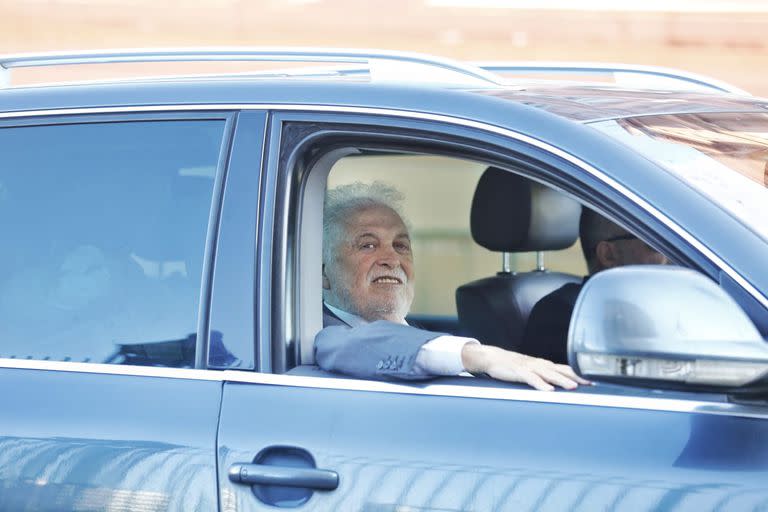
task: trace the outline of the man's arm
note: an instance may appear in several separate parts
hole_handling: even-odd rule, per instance
[[[377,321],[371,323],[354,327],[340,325],[327,327],[321,330],[316,337],[314,345],[316,363],[324,370],[367,379],[395,379],[414,380],[432,377],[420,370],[417,359],[422,346],[429,341],[444,334],[385,321]]]
[[[475,344],[466,344],[462,351],[462,359],[465,369],[474,374],[480,373],[501,381],[525,383],[536,389],[544,391],[552,391],[557,386],[566,389],[574,389],[580,385],[587,385],[591,382],[577,376],[569,366],[561,364],[556,364],[551,361],[505,350],[498,347]]]
[[[424,345],[432,340],[451,336],[390,322],[379,321],[355,327],[341,326],[325,327],[315,338],[315,360],[322,369],[360,378],[414,380],[423,379],[446,374],[439,371],[430,371],[431,362],[424,352]],[[499,380],[526,383],[539,390],[552,390],[556,386],[571,389],[589,382],[577,376],[570,367],[508,351],[495,347],[482,345],[475,340],[463,338],[467,341],[460,345],[459,357],[464,368],[471,373],[484,374]]]

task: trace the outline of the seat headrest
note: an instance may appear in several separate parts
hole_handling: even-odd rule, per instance
[[[499,252],[520,252],[564,249],[572,245],[578,237],[581,207],[579,203],[557,191],[516,174],[493,167],[489,167],[480,178],[473,198],[471,212],[471,233],[475,242],[487,249]]]

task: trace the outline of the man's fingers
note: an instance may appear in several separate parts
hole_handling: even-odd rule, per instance
[[[582,385],[591,385],[592,382],[581,377],[577,375],[573,369],[570,366],[561,364],[556,364],[558,371],[570,379]]]
[[[591,382],[577,375],[573,369],[569,366],[564,364],[557,364],[545,359],[533,358],[536,364],[537,371],[542,375],[546,375],[545,380],[567,389],[575,389],[579,384],[584,385],[591,385]]]
[[[487,372],[489,376],[495,379],[503,381],[524,383],[538,390],[547,391],[553,391],[554,387],[546,381],[532,369],[523,365],[511,366],[506,366],[500,365],[492,368]]]
[[[565,389],[574,389],[578,387],[578,385],[576,381],[557,371],[557,369],[546,368],[538,370],[538,373],[541,378],[547,382],[558,386]]]
[[[541,376],[536,373],[532,371],[524,371],[519,375],[525,382],[525,383],[538,390],[543,391],[554,391],[555,387],[544,380]]]
[[[463,363],[466,369],[468,364],[475,370],[486,374],[495,379],[512,382],[523,382],[538,390],[553,391],[556,386],[569,390],[577,388],[579,384],[587,385],[592,383],[580,377],[567,365],[557,364],[550,361],[500,349],[476,344],[466,348],[462,352]]]

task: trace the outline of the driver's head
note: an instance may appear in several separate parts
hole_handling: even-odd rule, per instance
[[[580,222],[580,240],[590,274],[614,267],[636,264],[664,264],[669,263],[667,257],[655,250],[631,233],[602,216],[583,206]]]
[[[323,249],[323,298],[329,304],[370,321],[385,320],[403,323],[414,297],[414,280],[413,259],[409,234],[398,207],[403,198],[402,194],[394,188],[375,181],[371,184],[355,183],[336,187],[327,191],[324,210]]]

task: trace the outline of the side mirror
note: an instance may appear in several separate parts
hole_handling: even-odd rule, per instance
[[[678,267],[645,265],[624,267],[603,271],[590,278],[584,286],[575,305],[568,336],[568,355],[571,366],[581,375],[589,379],[688,390],[694,389],[739,394],[768,393],[768,346],[751,321],[730,296],[714,283],[699,273]]]

